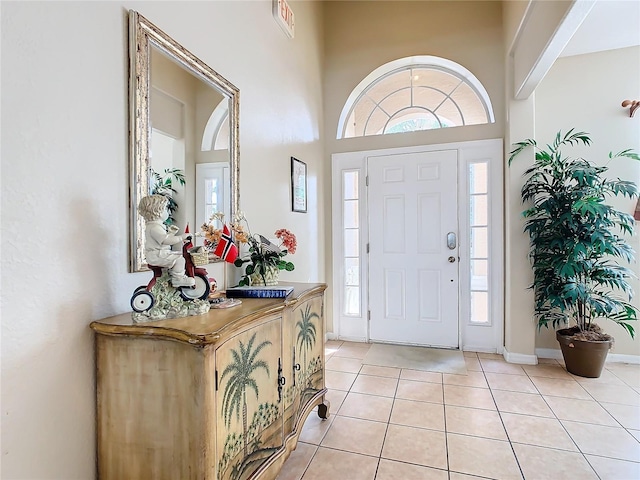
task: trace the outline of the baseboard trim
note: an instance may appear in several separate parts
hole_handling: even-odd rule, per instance
[[[364,337],[351,336],[339,335],[333,332],[326,332],[325,335],[325,342],[331,340],[340,341],[344,341],[362,343],[368,343],[366,338]]]
[[[479,346],[469,345],[465,345],[462,347],[462,351],[471,352],[489,353],[492,354],[498,354],[501,352],[497,352],[496,348],[491,348]]]
[[[353,336],[349,336],[339,335],[341,336],[336,336],[335,340],[343,341],[359,343],[368,343],[366,338],[362,337]]]
[[[620,354],[615,354],[609,353],[606,360],[606,363],[621,363],[636,364],[640,364],[640,356],[636,355]]]
[[[558,349],[538,348],[535,351],[538,358],[552,359],[559,360],[563,360],[562,352]]]
[[[640,364],[640,356],[636,355],[620,354],[609,353],[607,356],[606,363],[617,363]],[[560,349],[555,349],[539,348],[541,349],[536,349],[536,353],[539,358],[546,358],[558,360],[563,360],[562,353]]]
[[[538,356],[534,355],[523,354],[510,352],[504,347],[503,356],[508,363],[520,364],[531,365],[538,365]]]

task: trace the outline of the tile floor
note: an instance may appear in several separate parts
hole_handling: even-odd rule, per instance
[[[471,480],[475,479],[576,480],[640,480],[640,365],[608,364],[599,379],[588,379],[569,375],[558,361],[548,359],[536,366],[508,364],[499,355],[465,352],[468,375],[457,375],[361,365],[369,345],[329,340],[326,345],[326,380],[331,417],[323,422],[314,412],[310,415],[301,433],[297,448],[286,462],[277,480]]]

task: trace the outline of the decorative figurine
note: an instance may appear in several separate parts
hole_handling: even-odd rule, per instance
[[[191,287],[195,285],[194,279],[189,277],[185,274],[185,260],[181,252],[171,250],[171,246],[182,243],[186,240],[189,234],[177,235],[178,229],[175,225],[170,226],[167,232],[164,222],[168,217],[168,199],[161,195],[149,195],[141,199],[138,206],[138,212],[146,220],[145,233],[145,255],[147,263],[154,266],[169,268],[171,282],[174,287]]]
[[[211,289],[211,281],[206,270],[195,263],[189,251],[202,247],[193,247],[190,234],[178,234],[178,227],[170,226],[168,231],[163,222],[168,217],[167,198],[161,195],[149,195],[139,201],[138,212],[146,220],[145,235],[145,251],[146,261],[155,275],[147,285],[138,287],[131,298],[134,322],[174,318],[205,313],[210,309],[208,298]],[[182,251],[171,250],[171,245],[182,244]]]

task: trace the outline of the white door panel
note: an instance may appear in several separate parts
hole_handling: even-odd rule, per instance
[[[450,231],[457,235],[457,150],[438,151],[368,157],[367,163],[369,182],[368,194],[369,214],[369,272],[370,340],[377,341],[436,346],[458,348],[458,256],[457,245],[452,249],[447,248],[447,235]]]

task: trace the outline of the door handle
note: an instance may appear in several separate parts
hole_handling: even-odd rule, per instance
[[[457,244],[457,238],[455,233],[450,231],[447,235],[447,245],[448,249],[453,250],[456,248]]]
[[[286,380],[282,375],[282,365],[280,357],[278,360],[278,376],[277,380],[278,400],[279,404],[282,400],[282,389],[286,382]]]

